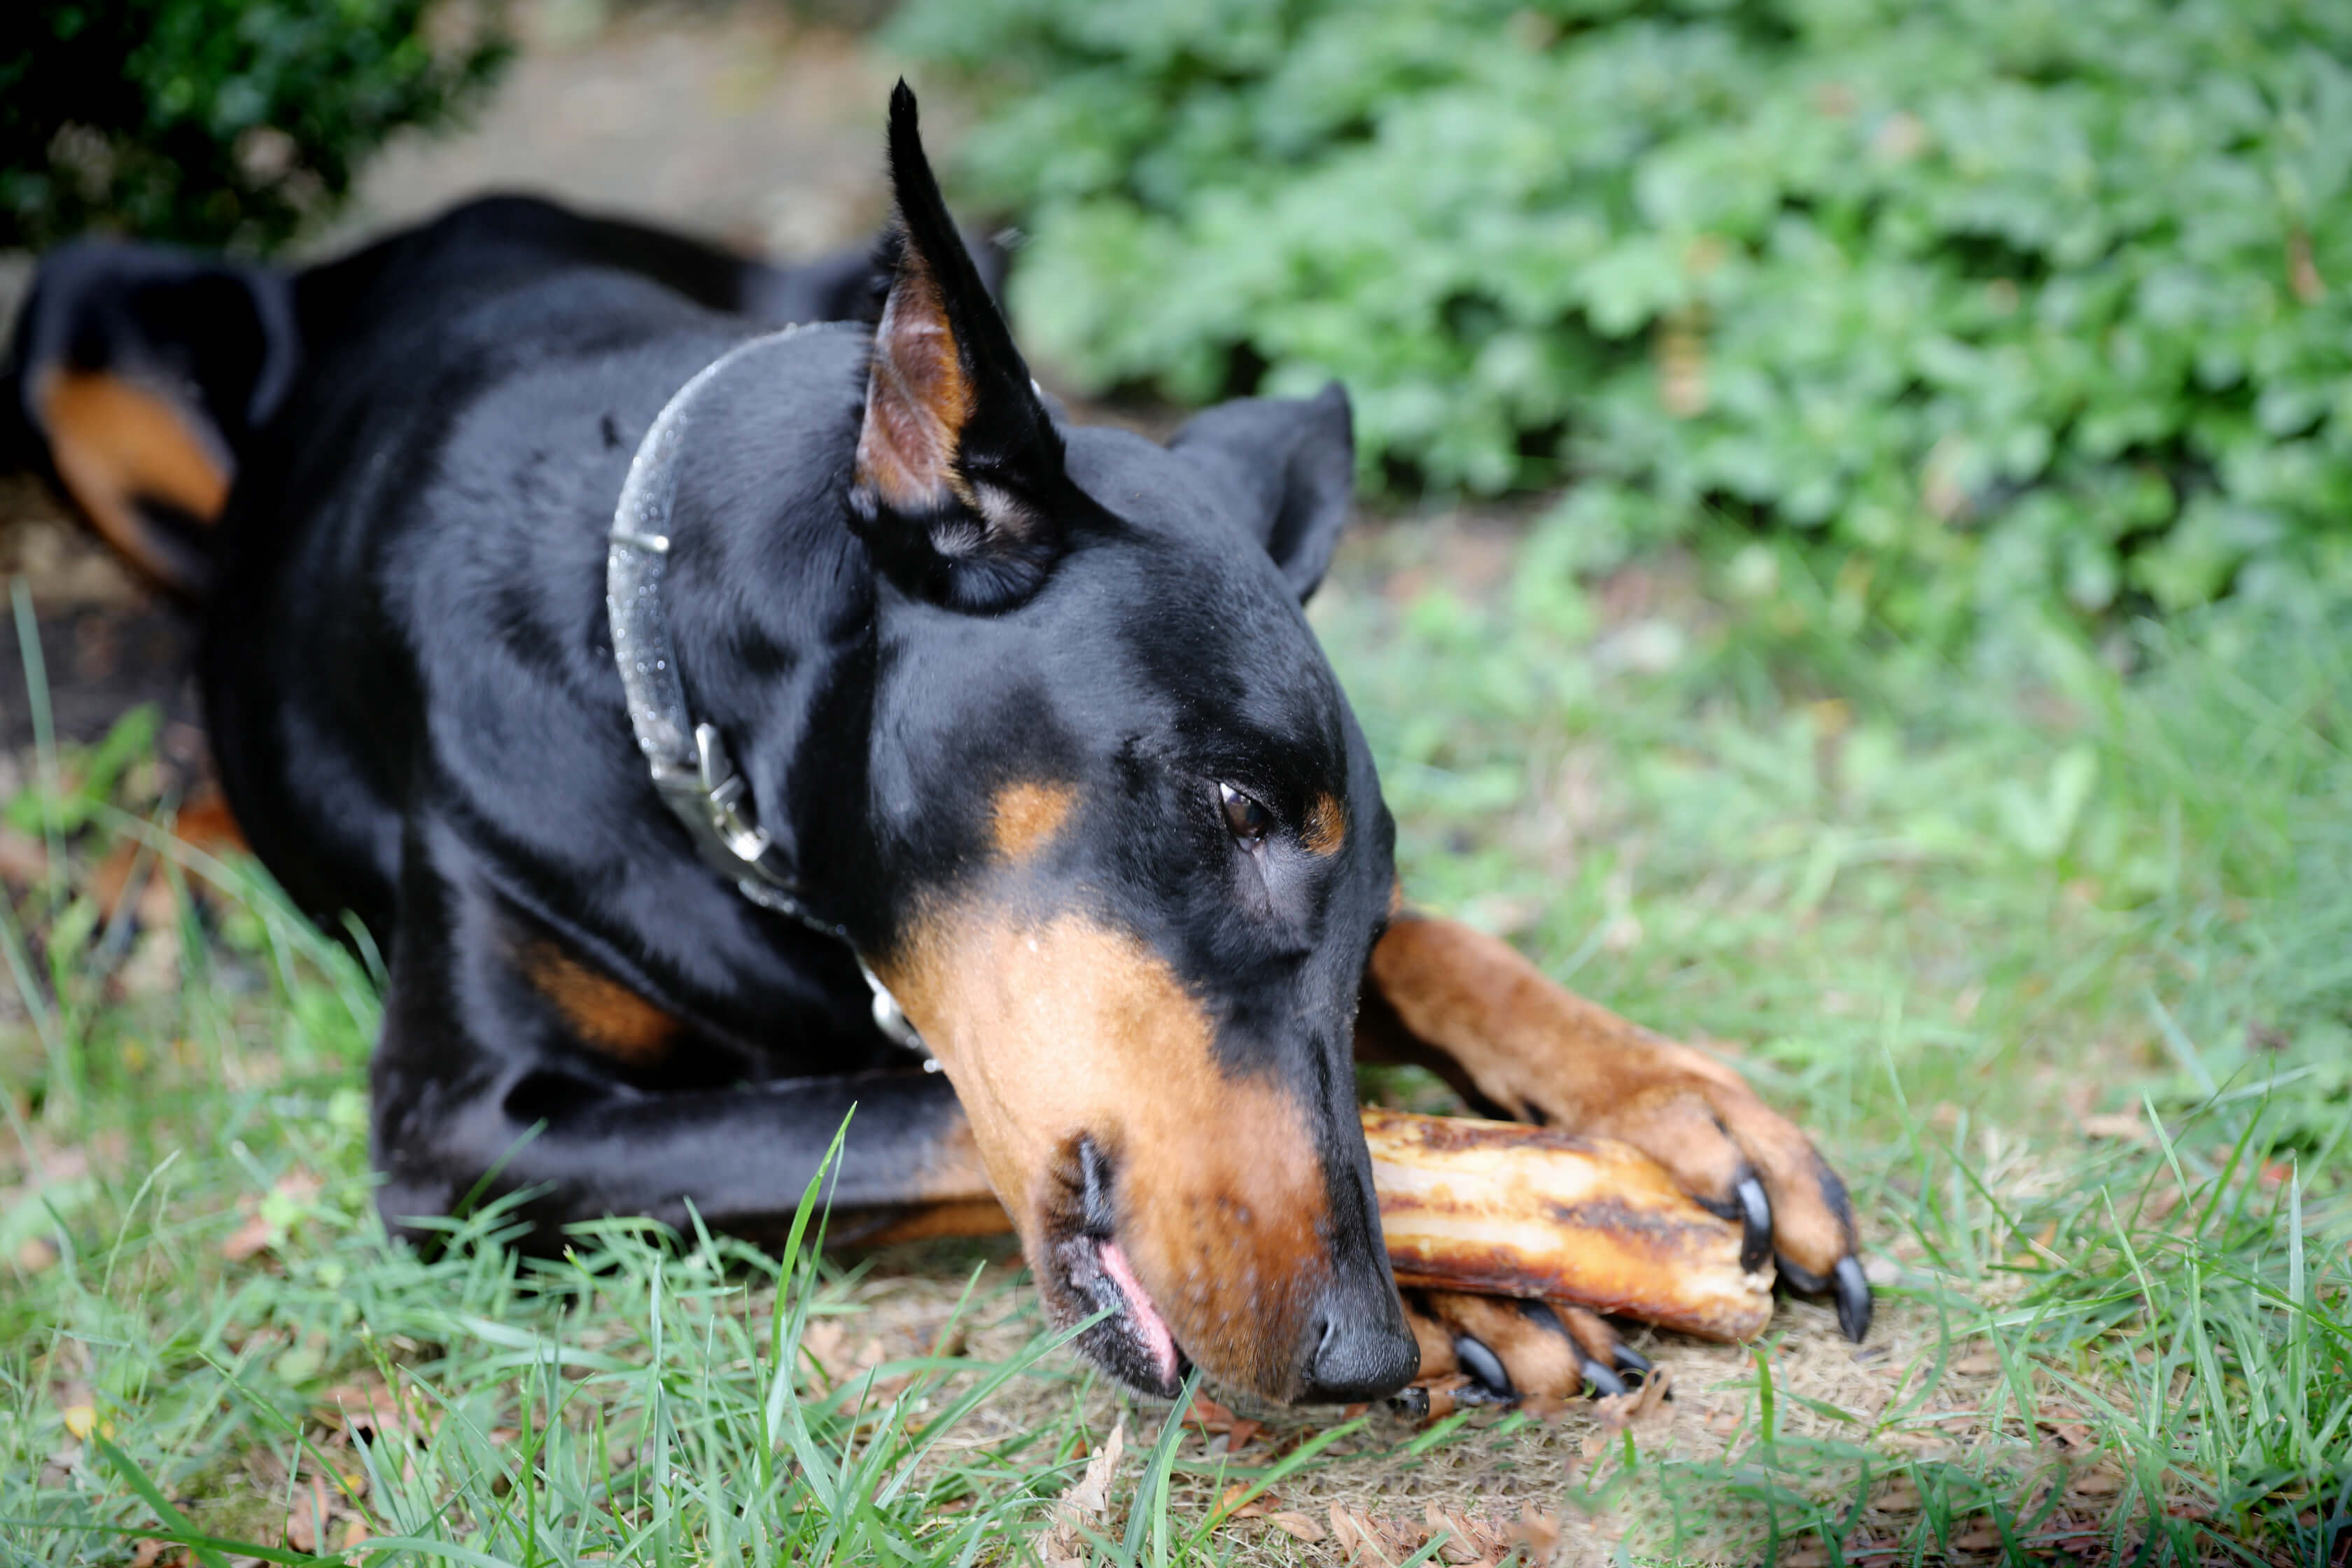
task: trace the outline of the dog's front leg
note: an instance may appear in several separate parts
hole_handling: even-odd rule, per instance
[[[991,1234],[1010,1228],[988,1185],[951,1088],[940,1076],[891,1074],[648,1094],[614,1088],[549,1067],[530,1070],[453,1103],[443,1090],[412,1097],[380,1079],[377,1160],[386,1175],[378,1204],[393,1229],[418,1235],[414,1220],[445,1215],[507,1193],[530,1190],[520,1212],[538,1227],[529,1246],[556,1245],[562,1225],[609,1215],[646,1215],[683,1229],[697,1216],[714,1230],[769,1237],[781,1233],[822,1168],[819,1199],[832,1209],[831,1239],[871,1243],[925,1236]],[[842,1148],[829,1170],[823,1161],[845,1121]]]
[[[1646,1152],[1700,1204],[1745,1226],[1744,1262],[1756,1268],[1777,1253],[1782,1276],[1796,1290],[1832,1292],[1843,1328],[1858,1340],[1870,1321],[1871,1294],[1855,1255],[1858,1236],[1843,1184],[1801,1131],[1763,1103],[1736,1072],[1695,1049],[1654,1034],[1560,987],[1507,943],[1459,923],[1402,912],[1376,945],[1368,968],[1357,1030],[1360,1057],[1415,1063],[1435,1069],[1480,1110],[1617,1140]],[[1555,1361],[1603,1387],[1615,1341],[1600,1319],[1570,1311],[1508,1324],[1527,1363]],[[1449,1342],[1480,1339],[1460,1302],[1433,1297],[1424,1311],[1441,1321],[1424,1329],[1424,1366]],[[1465,1364],[1475,1374],[1495,1369]]]

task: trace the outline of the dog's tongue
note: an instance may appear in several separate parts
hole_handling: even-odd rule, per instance
[[[1157,1310],[1118,1242],[1107,1238],[1100,1243],[1100,1260],[1103,1268],[1125,1297],[1137,1327],[1160,1372],[1162,1384],[1172,1386],[1178,1379],[1178,1357],[1171,1331]]]

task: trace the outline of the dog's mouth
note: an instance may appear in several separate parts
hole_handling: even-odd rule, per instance
[[[1065,1324],[1108,1313],[1080,1333],[1073,1343],[1081,1353],[1138,1392],[1172,1399],[1192,1366],[1116,1236],[1108,1161],[1091,1138],[1080,1138],[1076,1147],[1078,1176],[1068,1209],[1050,1218],[1042,1283],[1051,1313]]]

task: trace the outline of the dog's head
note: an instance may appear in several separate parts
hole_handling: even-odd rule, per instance
[[[1363,737],[1301,612],[1349,509],[1352,450],[1345,396],[1230,404],[1199,416],[1165,447],[1122,431],[1062,426],[1050,415],[950,223],[916,136],[914,102],[902,85],[893,101],[890,148],[899,210],[888,299],[876,332],[850,509],[878,571],[868,866],[886,919],[861,944],[952,1079],[1055,1320],[1066,1323],[1108,1310],[1080,1347],[1131,1386],[1169,1394],[1189,1363],[1274,1399],[1361,1400],[1402,1386],[1417,1363],[1385,1259],[1353,1091],[1351,1037],[1359,984],[1392,889],[1391,828]]]

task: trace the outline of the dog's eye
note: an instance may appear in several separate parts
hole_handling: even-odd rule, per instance
[[[1254,847],[1264,841],[1273,826],[1273,816],[1259,801],[1230,784],[1220,784],[1219,790],[1222,810],[1226,824],[1234,837],[1244,847]]]

